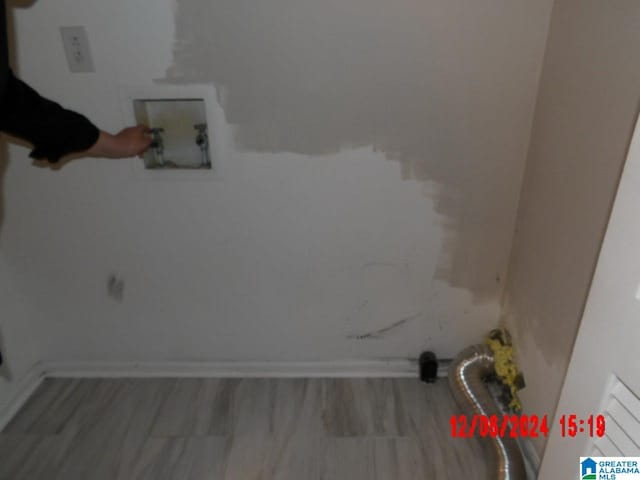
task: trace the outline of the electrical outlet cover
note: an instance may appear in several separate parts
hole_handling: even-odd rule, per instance
[[[80,26],[72,26],[70,27],[61,27],[60,30],[67,60],[70,71],[74,73],[91,72],[95,72],[94,66],[90,49],[88,38],[84,27]]]

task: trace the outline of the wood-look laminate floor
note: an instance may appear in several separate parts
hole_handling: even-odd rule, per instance
[[[24,407],[0,435],[0,480],[363,480],[460,479],[482,480],[486,478],[485,461],[478,439],[452,439],[450,432],[450,418],[457,410],[445,381],[427,385],[411,379],[47,379]]]

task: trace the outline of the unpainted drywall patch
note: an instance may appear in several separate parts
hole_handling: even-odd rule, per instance
[[[515,205],[517,194],[503,185],[519,181],[520,169],[504,168],[504,163],[513,164],[517,143],[522,98],[531,61],[515,46],[523,36],[518,26],[531,23],[523,6],[491,0],[476,8],[461,0],[326,0],[176,0],[174,59],[163,81],[173,83],[215,83],[228,124],[233,124],[237,148],[261,152],[293,152],[308,155],[332,154],[341,150],[370,145],[401,166],[401,179],[427,181],[439,187],[428,191],[448,233],[438,278],[454,286],[471,290],[479,298],[495,298],[500,290],[493,281],[507,259],[501,243],[493,241],[496,232],[487,227],[487,219],[504,221],[503,213],[491,210],[497,205]],[[508,85],[499,81],[509,77]]]

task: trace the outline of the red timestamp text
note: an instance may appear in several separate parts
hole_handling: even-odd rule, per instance
[[[549,429],[547,415],[540,417],[536,415],[475,415],[471,416],[463,415],[453,415],[450,420],[451,432],[453,438],[471,438],[475,436],[482,437],[503,438],[507,437],[512,438],[524,437],[535,438],[540,436],[547,437],[549,433]]]
[[[602,437],[605,435],[606,423],[605,417],[601,414],[597,415],[590,415],[583,417],[581,417],[575,414],[560,415],[559,425],[560,423],[560,435],[563,437],[574,437],[582,435],[592,437]]]

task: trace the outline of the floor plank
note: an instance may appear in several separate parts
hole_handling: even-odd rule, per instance
[[[409,379],[170,379],[47,379],[0,435],[0,480],[213,480],[388,480],[487,478],[484,454],[478,439],[455,439],[451,437],[449,419],[458,411],[445,381],[428,385]]]
[[[204,480],[223,479],[225,463],[224,465],[227,440],[222,437],[197,436],[199,437],[181,437],[149,438],[136,461],[131,465],[130,469],[121,471],[119,477],[123,480],[175,480],[179,479],[190,480]]]

